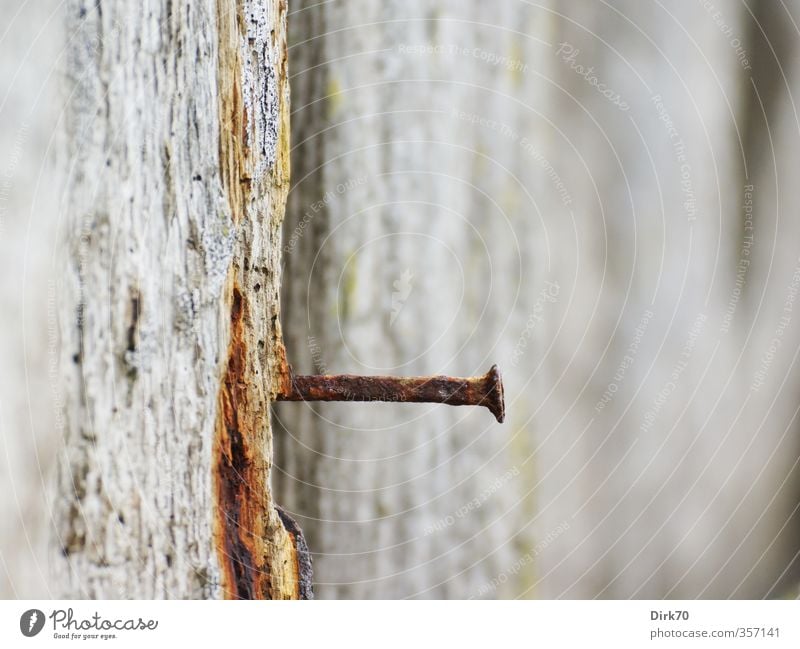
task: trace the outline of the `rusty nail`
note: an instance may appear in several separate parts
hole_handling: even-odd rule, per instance
[[[501,424],[504,420],[505,410],[502,378],[495,364],[484,376],[463,378],[444,376],[401,377],[387,376],[335,375],[295,375],[291,373],[291,392],[277,394],[278,401],[343,401],[424,402],[443,403],[451,405],[481,405],[487,407]]]

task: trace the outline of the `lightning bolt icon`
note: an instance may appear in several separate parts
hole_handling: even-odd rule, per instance
[[[31,613],[29,621],[29,632],[32,630],[37,621],[38,617],[36,612],[35,611]]]

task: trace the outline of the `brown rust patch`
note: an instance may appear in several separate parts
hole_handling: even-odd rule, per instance
[[[288,186],[288,79],[285,66],[285,5],[280,8],[278,36],[284,55],[278,63],[278,79],[281,87],[280,100],[278,155],[268,175],[253,174],[261,162],[261,147],[250,147],[256,126],[248,120],[244,97],[257,94],[255,88],[245,88],[244,68],[253,64],[245,51],[247,43],[243,0],[217,0],[219,44],[218,77],[219,92],[219,154],[220,176],[235,230],[236,240],[222,307],[230,314],[228,344],[221,371],[213,453],[213,478],[216,501],[213,529],[225,598],[270,599],[302,598],[310,591],[310,561],[300,528],[288,530],[274,505],[268,483],[273,449],[268,407],[274,394],[288,385],[288,372],[277,313],[277,291],[280,262],[278,240]],[[247,292],[256,282],[262,290]]]
[[[259,577],[256,558],[258,553],[253,537],[253,514],[250,504],[254,495],[252,487],[252,474],[253,464],[245,438],[247,431],[240,430],[239,409],[246,407],[246,396],[242,389],[246,364],[243,335],[242,310],[243,297],[240,291],[234,287],[231,309],[231,336],[228,348],[228,361],[219,395],[219,409],[222,421],[217,427],[217,437],[215,446],[218,530],[222,557],[223,582],[226,597],[241,599],[253,599],[257,597]]]
[[[249,440],[253,438],[253,431],[246,428],[247,418],[239,418],[240,411],[247,409],[246,376],[246,351],[243,320],[244,298],[238,288],[234,287],[232,294],[230,341],[228,349],[228,360],[221,387],[219,401],[221,420],[218,424],[215,454],[216,462],[217,522],[225,595],[229,598],[250,599],[263,598],[269,590],[260,557],[263,550],[258,543],[264,529],[259,512],[263,508],[260,472],[249,447]]]
[[[288,530],[284,524],[285,519],[273,508],[268,483],[270,459],[267,453],[269,429],[268,412],[263,411],[257,381],[248,358],[249,304],[245,296],[235,284],[231,292],[230,338],[227,361],[221,383],[214,450],[214,479],[216,495],[215,533],[221,570],[224,597],[234,599],[288,599],[307,598],[310,591],[310,556],[298,526]]]

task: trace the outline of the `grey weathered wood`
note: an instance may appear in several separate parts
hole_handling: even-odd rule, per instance
[[[68,5],[70,95],[66,115],[70,166],[62,225],[68,248],[65,269],[60,281],[66,422],[58,496],[53,504],[60,553],[55,562],[66,595],[89,597],[296,597],[294,548],[270,496],[271,433],[267,412],[285,369],[278,325],[279,236],[288,179],[286,152],[288,107],[285,50],[285,5],[279,2],[150,3],[145,11],[122,2],[91,3],[75,0]]]
[[[275,441],[277,494],[309,533],[323,596],[775,596],[796,573],[796,376],[797,322],[793,314],[758,392],[749,390],[779,325],[797,261],[797,125],[795,106],[798,2],[752,4],[758,25],[741,2],[715,1],[728,35],[699,3],[522,3],[524,2],[292,3],[295,189],[284,235],[286,328],[291,359],[300,371],[478,374],[497,361],[504,372],[510,416],[501,428],[486,413],[425,406],[281,404]],[[221,119],[220,92],[235,115],[234,75],[220,75],[219,8],[214,2],[147,5],[146,11],[102,1],[103,17],[73,1],[68,5],[68,54],[55,64],[58,16],[49,21],[28,3],[1,46],[5,63],[27,55],[19,70],[2,66],[10,97],[0,108],[0,174],[17,159],[1,231],[3,263],[0,398],[0,591],[3,595],[222,596],[214,534],[213,440],[219,431],[220,380],[227,364],[233,279],[254,300],[247,331],[249,368],[280,375],[279,353],[256,364],[258,340],[270,341],[278,271],[260,278],[240,253],[255,254],[276,265],[273,218],[231,238],[235,206],[249,204],[220,163]],[[687,146],[696,200],[691,251],[675,150],[650,98],[659,93]],[[754,191],[755,227],[752,260],[729,324],[723,327],[743,252],[744,150]],[[58,403],[68,398],[68,456],[84,492],[76,499],[66,473],[52,494],[43,490],[59,449]],[[680,380],[647,432],[639,429],[678,361],[699,313],[708,317]],[[57,161],[70,183],[58,211],[52,173],[39,174],[51,131],[67,128],[73,149]],[[564,40],[581,52],[574,58],[630,103],[627,112],[607,101],[556,52]],[[608,405],[595,411],[647,312],[653,312],[636,356]],[[73,323],[82,277],[87,298],[84,365],[72,362],[79,337]],[[52,560],[60,580],[49,574],[44,542],[52,524],[72,554]],[[475,46],[528,64],[516,73],[471,56]],[[248,379],[255,408],[247,412],[250,424],[266,413],[268,386]],[[457,45],[467,52],[399,53],[400,43]],[[132,287],[140,292],[141,310],[131,355],[127,350]],[[49,259],[62,234],[73,240],[68,273]],[[65,75],[72,96],[62,124],[52,89]],[[255,426],[260,473],[269,468],[269,430]],[[57,370],[56,304],[62,300],[64,357]],[[753,68],[746,70],[730,40],[739,36]],[[250,51],[251,44],[232,38],[225,52]],[[258,525],[280,535],[272,510]],[[234,139],[227,139],[228,160],[243,160]],[[452,108],[496,122],[467,123]],[[317,213],[310,207],[328,192],[333,198]],[[456,515],[489,490],[481,506]]]
[[[530,275],[541,263],[515,234],[537,229],[532,187],[514,179],[529,163],[512,138],[472,123],[473,116],[500,120],[522,136],[533,136],[528,120],[536,105],[536,66],[548,49],[540,42],[542,25],[514,4],[488,5],[442,2],[297,4],[290,18],[293,95],[293,186],[285,225],[284,318],[288,354],[299,372],[345,372],[371,374],[483,374],[494,361],[506,372],[507,398],[515,411],[508,424],[499,427],[485,411],[440,406],[279,404],[276,422],[287,431],[278,435],[278,492],[302,523],[315,553],[319,593],[328,597],[477,597],[482,587],[514,561],[521,545],[512,538],[522,516],[534,508],[516,501],[535,482],[523,465],[532,439],[519,420],[520,376],[509,363],[517,327],[508,324],[509,300],[515,298],[524,268]],[[473,49],[527,63],[527,70],[493,65],[473,55]],[[520,294],[522,312],[529,309],[545,280],[544,273]],[[436,54],[414,48],[439,43],[447,50]],[[478,508],[469,504],[487,491]]]
[[[798,390],[790,365],[799,341],[794,327],[786,331],[782,350],[757,394],[749,386],[774,333],[796,261],[791,211],[797,182],[782,181],[780,220],[774,214],[772,152],[749,77],[753,75],[771,120],[780,174],[790,174],[797,138],[794,111],[770,47],[776,47],[791,89],[797,85],[790,59],[798,37],[782,7],[760,7],[759,22],[771,30],[768,44],[743,5],[720,1],[716,19],[699,3],[671,7],[657,3],[439,3],[301,3],[293,14],[294,180],[286,229],[287,345],[301,371],[430,373],[478,371],[487,361],[498,362],[505,374],[510,423],[499,429],[477,413],[370,406],[281,406],[280,491],[303,520],[317,552],[320,590],[325,596],[743,596],[769,593],[799,546],[791,539],[793,464],[798,452],[789,426]],[[734,317],[723,327],[742,249],[744,185],[755,183],[759,225],[752,267]],[[468,515],[443,524],[510,467],[521,472]],[[475,49],[527,63],[522,72],[510,73],[472,56]],[[655,405],[689,340],[691,357],[665,404]],[[392,324],[392,295],[410,269],[414,288]],[[635,360],[619,382],[613,379],[644,318],[645,327]],[[594,410],[612,381],[620,388],[605,408]],[[683,163],[689,163],[690,205],[681,185]],[[337,192],[337,184],[364,178],[353,189]],[[452,108],[478,120],[474,125],[451,115]],[[676,128],[675,142],[661,117],[668,114]],[[588,75],[616,96],[603,97]]]

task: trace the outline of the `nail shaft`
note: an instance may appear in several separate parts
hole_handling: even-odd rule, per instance
[[[429,402],[453,405],[479,405],[487,407],[499,422],[503,422],[505,414],[502,379],[496,364],[483,376],[462,378],[445,376],[411,377],[340,375],[292,375],[291,392],[277,395],[279,401],[334,401]]]

